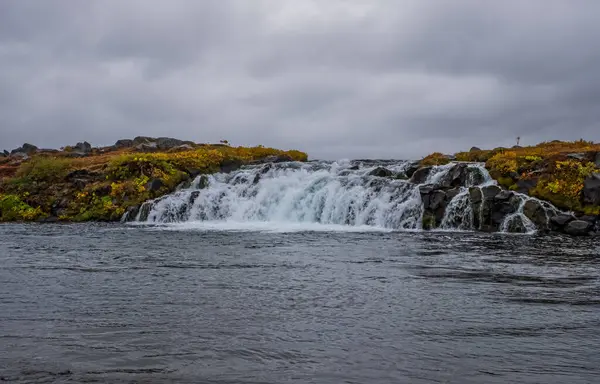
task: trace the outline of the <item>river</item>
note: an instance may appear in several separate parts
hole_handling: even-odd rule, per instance
[[[152,225],[96,224],[64,225],[0,225],[0,377],[7,382],[66,383],[94,382],[111,383],[456,383],[597,383],[600,372],[600,245],[594,238],[577,239],[557,236],[401,231],[373,227],[287,223],[249,223],[239,226],[224,221]]]

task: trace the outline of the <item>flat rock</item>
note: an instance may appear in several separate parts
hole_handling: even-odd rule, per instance
[[[588,234],[592,226],[589,222],[581,220],[573,220],[566,225],[565,231],[567,234],[575,236],[583,236]]]

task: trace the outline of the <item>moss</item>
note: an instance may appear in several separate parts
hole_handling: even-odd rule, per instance
[[[40,207],[33,207],[24,202],[20,196],[14,195],[4,195],[0,194],[0,220],[5,221],[30,221],[38,219],[44,215]]]
[[[422,222],[422,226],[424,230],[428,230],[433,229],[436,227],[436,218],[434,214],[430,212],[425,212],[423,215]]]
[[[420,166],[424,167],[425,166],[433,166],[444,165],[450,163],[450,159],[445,155],[441,153],[437,152],[436,152],[427,156],[420,161]]]
[[[5,178],[0,180],[0,196],[10,196],[3,203],[0,221],[19,220],[34,220],[43,216],[55,216],[64,221],[108,221],[119,220],[127,208],[171,192],[182,182],[190,179],[192,175],[218,172],[224,164],[242,164],[272,156],[277,156],[287,160],[307,161],[307,154],[296,150],[284,151],[260,146],[248,148],[240,147],[202,145],[189,150],[174,152],[137,153],[130,149],[123,149],[103,151],[95,150],[90,157],[72,158],[66,151],[47,156],[39,154],[21,164],[16,171],[9,174],[0,173]],[[151,181],[160,180],[160,188],[148,189]],[[73,176],[67,177],[71,171],[76,171]]]
[[[497,178],[498,184],[505,188],[509,189],[513,186],[516,186],[515,182],[511,177],[505,176],[501,176]]]

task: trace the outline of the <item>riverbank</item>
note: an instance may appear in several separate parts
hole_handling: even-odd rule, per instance
[[[4,151],[0,156],[0,221],[43,221],[47,222],[118,221],[128,209],[135,208],[144,202],[173,192],[178,185],[199,175],[220,172],[229,172],[249,163],[293,161],[307,161],[307,155],[299,151],[286,151],[262,147],[231,147],[227,143],[215,144],[201,144],[169,138],[138,137],[132,140],[119,140],[113,146],[94,148],[86,142],[58,150],[40,149],[28,143],[10,152]]]

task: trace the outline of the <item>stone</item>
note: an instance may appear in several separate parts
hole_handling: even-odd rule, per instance
[[[439,183],[440,187],[445,188],[452,188],[466,185],[470,174],[470,172],[467,164],[458,164],[453,167],[440,179]]]
[[[523,210],[523,214],[536,225],[539,229],[540,227],[544,228],[548,226],[548,221],[545,210],[541,203],[539,201],[532,199],[528,199],[524,205]]]
[[[10,155],[15,155],[21,153],[23,153],[27,155],[30,155],[36,152],[37,152],[38,148],[35,146],[31,144],[26,143],[22,146],[11,151]]]
[[[428,177],[431,172],[432,168],[432,167],[427,166],[429,167],[424,167],[420,168],[416,171],[415,171],[411,177],[410,182],[416,184],[424,184],[426,181]]]
[[[157,147],[161,150],[167,150],[179,147],[186,145],[186,146],[193,147],[194,143],[189,141],[185,141],[177,139],[166,137],[160,137],[154,140],[157,144]]]
[[[444,191],[440,190],[436,190],[431,193],[429,201],[429,209],[433,210],[437,210],[439,208],[445,208],[446,194]]]
[[[156,192],[160,190],[165,184],[164,183],[161,179],[153,179],[146,185],[146,189],[151,192]]]
[[[411,178],[413,175],[420,167],[418,162],[414,162],[408,166],[404,172],[407,178]]]
[[[589,222],[581,220],[573,220],[566,225],[565,232],[568,234],[574,236],[583,236],[589,233],[592,226]]]
[[[169,150],[171,152],[176,152],[189,151],[194,149],[191,145],[187,144],[182,144],[182,145],[174,147]]]
[[[566,225],[575,219],[572,215],[566,214],[559,214],[552,217],[551,216],[550,223],[554,230],[564,228]]]
[[[8,157],[4,152],[0,152],[0,158],[3,158]]]
[[[596,154],[594,160],[595,166],[598,168],[600,168],[600,152],[599,152],[597,153]]]
[[[517,187],[516,191],[520,193],[529,194],[530,190],[536,187],[538,182],[538,178],[532,178],[528,179],[521,179],[517,180],[516,185]]]
[[[222,173],[230,173],[239,169],[243,165],[242,161],[231,159],[233,160],[227,160],[222,163],[220,168]]]
[[[507,231],[510,233],[526,233],[527,231],[522,219],[520,216],[516,216],[513,218],[509,220]]]
[[[10,153],[6,150],[4,150],[3,153],[6,157],[10,156]]]
[[[158,147],[156,142],[150,142],[146,143],[142,143],[138,144],[134,147],[136,151],[143,152],[153,152],[158,150]]]
[[[583,195],[583,200],[584,204],[596,205],[600,205],[600,173],[594,173],[587,177],[584,182]]]
[[[584,153],[571,153],[566,155],[568,156],[566,157],[578,160],[585,160],[586,158],[586,154]]]
[[[141,144],[145,144],[156,143],[156,139],[152,138],[153,137],[137,136],[132,141],[132,146],[136,146]]]
[[[513,195],[514,197],[514,192],[510,191],[502,190],[495,196],[494,195],[494,200],[497,201],[506,201],[510,200]]]
[[[352,170],[358,170],[360,169],[359,165],[354,165],[349,168],[347,169]]]
[[[133,147],[134,145],[133,140],[129,139],[120,139],[122,140],[118,140],[113,147],[116,149],[129,148]]]
[[[86,141],[85,141],[82,143],[80,142],[76,144],[73,148],[74,153],[75,152],[78,152],[86,155],[91,153],[92,152],[92,148],[91,144]]]
[[[469,193],[471,202],[475,204],[480,203],[482,202],[483,198],[483,196],[481,188],[477,187],[472,187],[470,188],[469,189]]]
[[[139,205],[135,205],[127,208],[127,209],[121,220],[121,221],[126,222],[130,222],[135,220],[137,216],[140,209]]]
[[[370,176],[383,177],[389,177],[393,176],[393,172],[385,168],[381,167],[377,167],[369,173]]]
[[[461,192],[461,188],[459,187],[452,189],[446,191],[446,198],[448,202],[452,200]]]
[[[502,191],[500,187],[495,185],[488,185],[490,186],[485,186],[481,188],[482,196],[483,196],[483,200],[493,199],[494,198]]]
[[[477,147],[476,148],[475,146],[471,148],[470,151],[471,152],[481,151],[481,149]]]
[[[23,152],[11,152],[10,157],[22,160],[26,160],[29,159],[29,155],[27,153]]]

